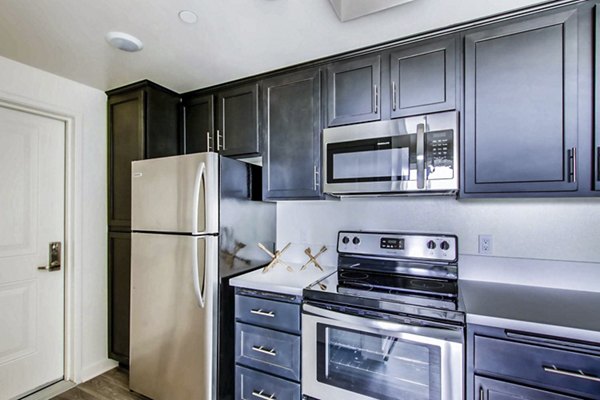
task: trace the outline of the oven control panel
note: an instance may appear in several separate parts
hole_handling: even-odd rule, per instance
[[[455,235],[404,233],[389,233],[354,231],[339,231],[337,251],[342,254],[373,256],[432,261],[452,262],[457,260],[458,250],[458,241]]]

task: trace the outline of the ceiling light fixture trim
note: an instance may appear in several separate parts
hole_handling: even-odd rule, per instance
[[[139,51],[143,49],[143,42],[139,39],[129,34],[123,32],[111,31],[106,34],[105,37],[106,41],[112,46],[120,50],[128,52],[135,52]]]
[[[193,12],[189,10],[183,10],[178,13],[178,15],[181,21],[187,24],[193,24],[197,23],[198,19],[198,16]]]

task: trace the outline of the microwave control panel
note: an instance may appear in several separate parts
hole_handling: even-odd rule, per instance
[[[427,179],[451,179],[454,174],[454,161],[453,157],[454,147],[454,136],[452,130],[445,130],[443,131],[432,131],[426,133],[426,163],[428,171]]]

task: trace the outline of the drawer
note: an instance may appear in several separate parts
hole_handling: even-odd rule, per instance
[[[300,379],[300,336],[267,329],[241,323],[236,323],[236,362],[268,373],[277,375],[282,377],[299,381]]]
[[[289,381],[276,377],[242,367],[238,365],[236,368],[236,379],[235,400],[265,400],[269,399],[276,400],[301,400],[301,391],[300,384]]]
[[[235,304],[235,310],[236,320],[244,322],[294,333],[300,333],[300,306],[296,304],[282,302],[271,300],[245,296],[236,295]]]
[[[554,393],[539,389],[531,388],[502,381],[475,376],[475,385],[476,391],[475,393],[476,399],[501,400],[578,400],[578,398]]]
[[[491,375],[497,377],[502,377],[519,382],[566,393],[600,399],[600,357],[595,355],[572,351],[551,348],[530,344],[519,343],[476,335],[475,340],[475,369],[477,374]]]

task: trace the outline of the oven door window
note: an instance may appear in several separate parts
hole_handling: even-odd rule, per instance
[[[399,181],[415,179],[410,175],[416,172],[416,160],[415,156],[416,140],[415,135],[400,135],[402,136],[383,137],[375,139],[360,140],[327,144],[327,167],[328,175],[326,180],[330,183],[341,183],[387,181]]]
[[[338,387],[356,393],[383,400],[405,399],[410,400],[441,400],[441,352],[439,347],[402,340],[393,336],[384,336],[317,323],[317,380],[322,383]]]

